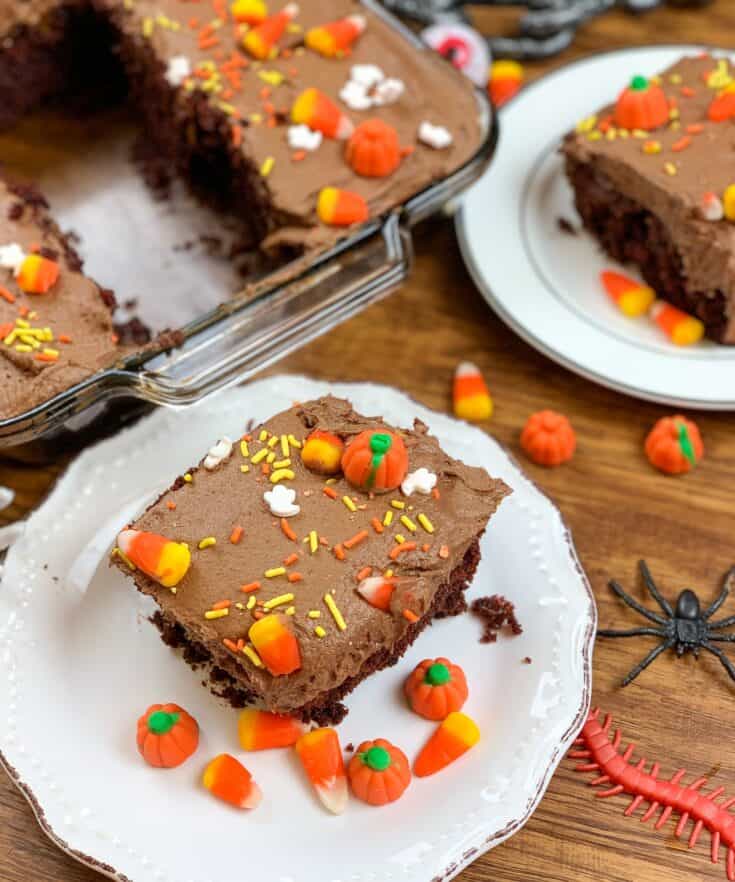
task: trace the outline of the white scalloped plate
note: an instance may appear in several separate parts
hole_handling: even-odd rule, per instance
[[[735,348],[706,341],[685,349],[669,343],[649,319],[626,319],[606,297],[599,283],[599,271],[616,267],[585,230],[573,237],[560,231],[557,221],[561,217],[580,225],[557,149],[565,133],[595,109],[611,101],[633,72],[651,75],[666,68],[684,54],[698,53],[703,47],[684,45],[634,48],[598,54],[560,67],[525,89],[501,113],[501,137],[492,166],[465,196],[455,224],[463,257],[477,287],[501,319],[533,347],[573,371],[597,383],[640,398],[676,406],[721,410],[735,409]]]
[[[0,594],[0,759],[32,805],[45,832],[68,853],[116,879],[143,882],[381,882],[449,879],[479,854],[507,838],[528,819],[588,710],[596,613],[592,595],[559,512],[520,471],[499,446],[481,431],[423,407],[394,390],[370,385],[333,384],[280,376],[225,393],[181,412],[159,411],[124,433],[85,452],[71,466],[9,554]],[[398,665],[367,679],[347,701],[351,712],[339,729],[343,744],[381,735],[392,739],[413,757],[433,727],[407,711],[400,697],[401,681],[422,657],[445,653],[465,667],[472,692],[466,708],[484,733],[478,747],[442,774],[414,782],[399,803],[375,810],[353,800],[342,817],[328,816],[314,800],[289,750],[244,757],[265,795],[253,813],[239,813],[214,800],[197,784],[205,761],[223,750],[238,754],[235,712],[207,693],[197,676],[162,642],[146,618],[152,607],[105,559],[117,528],[194,461],[223,433],[237,437],[249,419],[262,420],[292,403],[329,392],[349,397],[359,410],[405,426],[416,415],[427,423],[449,453],[505,479],[513,488],[482,541],[483,558],[469,595],[505,594],[515,602],[525,633],[490,645],[479,644],[480,623],[470,615],[440,621],[424,632]],[[178,701],[198,718],[204,736],[197,755],[177,771],[153,771],[140,760],[134,742],[135,720],[154,701]]]

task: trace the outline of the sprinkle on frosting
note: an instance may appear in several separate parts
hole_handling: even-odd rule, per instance
[[[426,495],[430,494],[436,485],[437,481],[436,473],[430,472],[426,467],[422,467],[408,474],[401,485],[401,490],[405,496],[410,496],[415,492]]]
[[[213,470],[227,460],[232,453],[233,447],[233,442],[225,436],[215,444],[209,451],[203,462],[203,467],[208,470]]]
[[[417,137],[419,141],[424,144],[438,150],[445,149],[453,143],[453,138],[450,131],[441,125],[434,125],[428,121],[424,121],[419,125]]]
[[[301,509],[299,505],[295,504],[296,494],[296,490],[281,484],[277,484],[273,489],[264,493],[264,499],[269,508],[270,512],[275,516],[281,518],[286,518],[295,516],[299,514]],[[276,471],[270,476],[271,482],[277,473]],[[291,475],[293,478],[293,471]]]

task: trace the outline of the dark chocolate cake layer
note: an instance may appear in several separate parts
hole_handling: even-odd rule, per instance
[[[116,555],[113,560],[161,609],[155,619],[166,642],[183,648],[186,660],[194,664],[206,663],[214,670],[215,690],[237,704],[257,700],[272,710],[325,720],[341,715],[341,699],[369,674],[396,661],[425,626],[436,616],[451,615],[464,609],[463,593],[479,562],[479,540],[490,517],[509,490],[502,482],[446,456],[421,423],[399,434],[408,452],[408,473],[423,469],[436,477],[436,492],[367,492],[355,489],[340,472],[330,479],[311,470],[301,461],[300,448],[287,442],[289,466],[282,466],[284,437],[300,443],[314,430],[329,432],[349,445],[363,432],[396,432],[379,420],[361,417],[344,400],[325,398],[285,411],[253,431],[244,456],[237,444],[226,461],[190,472],[191,480],[179,479],[131,528],[189,544],[192,564],[179,583],[169,589]],[[252,625],[267,616],[277,616],[297,640],[301,664],[282,676],[253,660]],[[275,487],[293,490],[298,512],[281,520],[263,496]],[[357,589],[370,576],[391,581],[390,602],[378,608]],[[235,544],[231,540],[233,528],[243,532]],[[272,467],[266,460],[275,452]]]

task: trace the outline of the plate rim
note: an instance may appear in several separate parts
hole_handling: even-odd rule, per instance
[[[469,241],[466,199],[462,198],[454,219],[455,232],[464,264],[474,284],[487,303],[504,323],[526,343],[556,363],[576,374],[605,388],[645,401],[675,407],[706,411],[725,412],[735,409],[735,400],[715,399],[704,400],[654,392],[609,377],[580,363],[560,349],[556,348],[531,331],[507,309],[503,302],[494,292],[478,266]],[[593,64],[600,59],[612,56],[626,56],[657,50],[689,52],[706,50],[732,56],[735,50],[709,43],[659,43],[604,50],[586,55],[561,64],[526,86],[510,106],[520,103],[529,93],[548,86],[555,76],[576,67]],[[497,172],[494,162],[472,189],[476,188],[486,176]],[[524,188],[528,183],[528,174],[532,169],[526,169]],[[506,124],[501,110],[501,124],[504,130]],[[502,141],[496,153],[496,161],[502,149]],[[539,163],[536,156],[533,168]]]
[[[525,825],[536,810],[549,785],[551,778],[569,747],[587,719],[591,703],[592,685],[592,661],[598,618],[595,596],[576,549],[570,528],[557,505],[524,470],[512,452],[492,436],[488,437],[534,490],[546,501],[558,518],[564,543],[587,600],[586,613],[578,619],[585,624],[581,647],[582,663],[582,686],[578,705],[570,724],[561,736],[539,780],[536,791],[528,800],[523,814],[509,821],[504,827],[489,834],[482,830],[482,841],[476,840],[469,844],[461,856],[432,877],[431,882],[448,882],[483,854],[512,836]],[[117,882],[137,882],[107,861],[76,848],[60,834],[48,818],[42,803],[29,783],[8,759],[0,742],[0,766],[27,801],[41,830],[60,850],[81,864]],[[381,383],[328,381],[296,374],[279,374],[257,380],[233,390],[226,390],[217,397],[222,400],[251,386],[285,381],[292,382],[322,383],[330,387],[384,389],[403,397],[422,417],[421,411],[462,423],[455,417],[429,407],[402,390]],[[133,432],[167,414],[165,410],[158,409],[117,435],[102,440],[87,448],[70,464],[69,469],[79,466],[89,454],[113,443],[123,435]],[[41,505],[30,516],[37,515],[51,502],[62,484],[61,479]],[[205,408],[215,401],[210,398],[200,406]],[[465,423],[466,427],[475,431],[481,430]]]

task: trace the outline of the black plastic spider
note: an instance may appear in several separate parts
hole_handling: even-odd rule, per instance
[[[644,635],[662,637],[663,641],[629,672],[622,682],[623,687],[631,682],[666,649],[674,648],[678,656],[691,651],[697,658],[701,648],[717,657],[735,682],[735,666],[714,642],[735,643],[735,634],[717,634],[713,632],[735,625],[735,615],[712,623],[709,620],[725,601],[735,580],[735,566],[726,574],[720,595],[703,612],[697,595],[690,589],[683,590],[678,596],[675,609],[661,594],[655,584],[645,561],[639,563],[645,586],[666,615],[662,616],[644,607],[624,591],[616,581],[611,580],[608,585],[623,602],[659,627],[644,627],[621,631],[604,629],[597,632],[600,637],[626,637]]]

